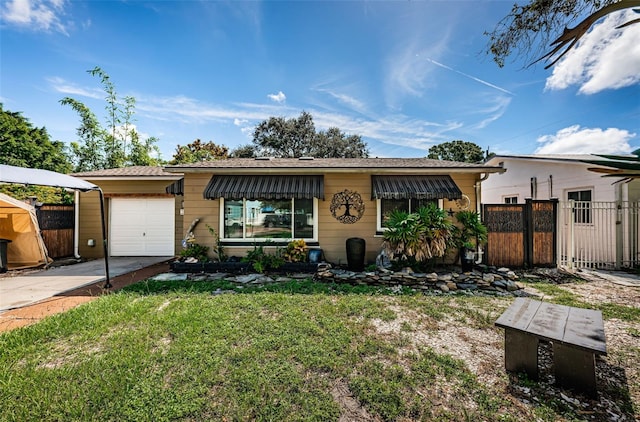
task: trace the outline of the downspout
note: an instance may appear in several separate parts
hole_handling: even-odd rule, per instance
[[[476,212],[481,215],[481,200],[480,202],[481,194],[481,182],[485,180],[489,177],[490,173],[483,173],[479,180],[474,184],[476,200]],[[483,255],[483,250],[481,246],[477,246],[476,254],[477,258],[475,264],[477,265],[482,263]]]
[[[78,190],[75,190],[74,193],[74,258],[79,259],[82,257],[79,254],[79,206],[80,194]]]

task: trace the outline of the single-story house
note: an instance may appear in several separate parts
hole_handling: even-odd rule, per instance
[[[105,216],[109,256],[174,256],[180,247],[182,236],[182,217],[180,213],[181,200],[179,196],[167,191],[168,187],[182,179],[182,175],[175,172],[170,173],[158,166],[135,166],[129,167],[84,172],[72,174],[100,187],[105,197]],[[95,191],[80,193],[77,203],[79,219],[78,226],[79,254],[84,257],[91,258],[103,257],[103,249],[101,244],[102,234],[99,194]]]
[[[552,155],[495,155],[485,163],[491,167],[500,166],[507,172],[494,175],[482,182],[482,203],[490,204],[501,203],[524,203],[526,198],[547,200],[555,197],[560,201],[574,200],[579,201],[637,201],[640,197],[640,179],[631,179],[624,177],[603,177],[603,173],[596,170],[613,169],[617,161],[601,156],[589,154],[556,154]],[[611,162],[611,168],[606,165],[607,161]]]
[[[321,248],[328,262],[346,264],[346,240],[355,237],[366,241],[366,262],[373,262],[380,250],[386,215],[392,209],[400,208],[411,211],[429,202],[436,202],[439,207],[453,213],[461,209],[480,209],[480,182],[490,174],[504,171],[503,167],[417,158],[277,158],[261,157],[253,159],[232,159],[168,166],[162,171],[183,179],[179,189],[183,208],[182,233],[186,232],[193,220],[200,220],[194,231],[196,243],[212,247],[214,239],[208,228],[215,230],[228,256],[242,256],[256,244],[285,245],[290,239],[304,239],[308,246]],[[100,185],[100,180],[92,178],[92,182]],[[112,230],[112,236],[121,234]]]

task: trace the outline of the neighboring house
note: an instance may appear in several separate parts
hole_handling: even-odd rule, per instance
[[[109,255],[114,256],[174,256],[181,248],[180,244],[182,237],[181,197],[167,191],[167,189],[182,178],[181,174],[165,172],[162,167],[144,166],[119,168],[76,173],[72,175],[91,182],[100,187],[105,197],[105,215]],[[94,191],[80,194],[78,203],[79,217],[78,232],[79,254],[84,257],[95,258],[103,256],[99,193]]]
[[[535,200],[558,199],[558,217],[556,221],[557,243],[557,261],[560,266],[581,267],[632,267],[638,265],[640,257],[638,206],[640,199],[640,178],[627,175],[630,162],[637,167],[637,156],[609,156],[582,154],[578,155],[496,155],[485,163],[491,167],[499,166],[505,169],[505,173],[492,175],[482,182],[482,192],[481,199],[483,204],[524,204],[528,198]]]
[[[603,177],[603,174],[589,169],[603,169],[610,168],[602,164],[593,164],[593,162],[606,163],[607,159],[592,154],[559,155],[496,155],[487,161],[485,165],[503,167],[507,172],[494,175],[482,182],[482,203],[490,204],[503,203],[524,203],[526,198],[537,199],[548,199],[555,198],[562,202],[572,199],[578,201],[637,201],[640,197],[640,179],[631,180],[624,177]],[[612,166],[617,161],[611,160]]]
[[[265,158],[251,159],[229,159],[165,167],[166,172],[184,176],[182,188],[184,205],[183,233],[193,220],[200,219],[194,231],[196,242],[211,247],[214,240],[207,227],[215,229],[228,256],[242,256],[256,245],[285,245],[291,239],[304,239],[309,246],[321,248],[328,262],[346,264],[346,240],[355,236],[366,241],[366,261],[373,262],[380,250],[386,215],[391,209],[400,208],[411,212],[429,201],[452,213],[462,208],[479,209],[480,181],[486,174],[504,171],[499,167],[425,159],[379,158],[355,159],[327,159],[306,157],[293,159]]]

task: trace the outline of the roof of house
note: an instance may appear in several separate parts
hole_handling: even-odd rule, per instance
[[[568,162],[566,161],[585,163],[593,163],[594,161],[603,162],[615,162],[624,158],[637,158],[633,155],[625,156],[616,156],[620,158],[613,158],[615,156],[604,155],[586,154],[533,154],[531,155],[496,155],[487,160],[487,163],[493,163],[501,160],[507,158],[517,159],[536,160],[561,161]]]
[[[524,160],[533,160],[560,161],[564,163],[571,162],[578,164],[594,165],[599,167],[588,167],[587,170],[594,172],[603,174],[607,177],[634,178],[640,178],[640,157],[634,154],[624,155],[590,154],[552,154],[548,155],[497,155],[488,160],[487,164],[499,164],[501,160],[506,158]]]
[[[110,178],[130,178],[139,179],[150,178],[155,179],[164,178],[173,180],[179,178],[181,175],[174,172],[169,173],[159,166],[132,166],[127,167],[97,170],[76,173],[70,174],[73,176],[85,179],[94,179],[99,178],[103,179]]]
[[[493,167],[477,164],[421,158],[312,158],[308,157],[296,158],[280,158],[262,157],[260,158],[235,158],[187,164],[182,164],[164,167],[167,172],[209,172],[213,171],[236,172],[240,170],[247,172],[301,171],[318,173],[319,172],[337,172],[352,171],[356,172],[369,171],[396,171],[400,172],[415,171],[443,173],[444,172],[500,172],[504,170],[497,166]]]

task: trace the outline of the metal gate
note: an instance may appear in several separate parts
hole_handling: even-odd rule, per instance
[[[557,214],[557,200],[533,200],[527,199],[526,204],[483,204],[483,221],[487,228],[488,236],[485,261],[488,265],[514,267],[555,266],[557,254],[556,226]]]
[[[639,237],[640,233],[639,202],[605,202],[583,201],[560,202],[558,217],[558,248],[559,252],[558,265],[573,268],[599,268],[608,269],[633,268],[640,265]]]

